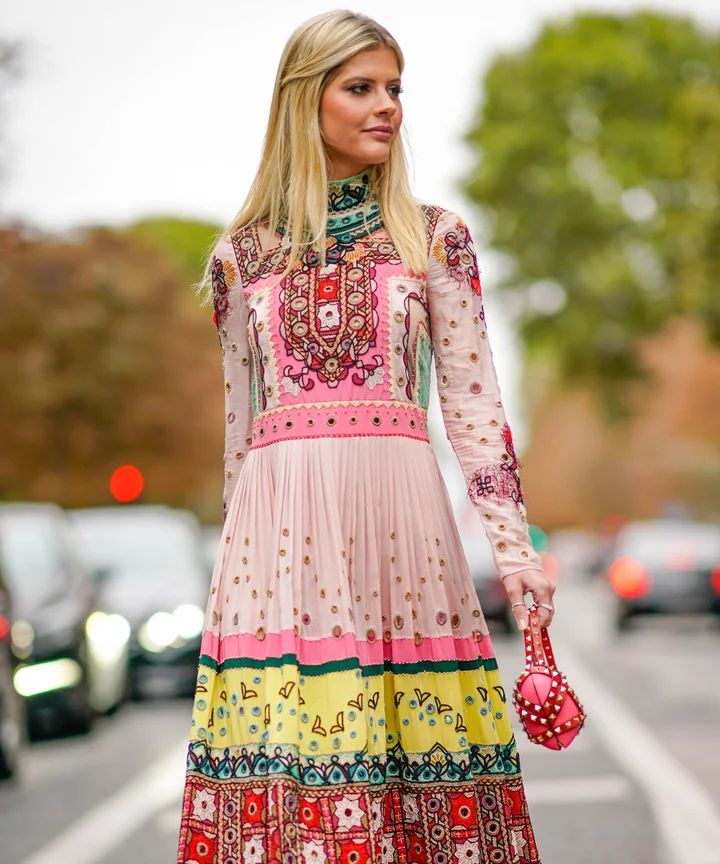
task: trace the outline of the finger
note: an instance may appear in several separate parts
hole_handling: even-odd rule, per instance
[[[547,628],[551,624],[554,613],[554,610],[546,609],[545,605],[537,604],[538,612],[538,621],[541,628]]]
[[[505,588],[511,606],[511,610],[519,630],[522,631],[526,630],[528,625],[528,617],[527,608],[523,600],[524,594],[522,584],[519,580],[510,584],[506,581]]]
[[[533,597],[538,609],[538,620],[539,624],[543,629],[550,625],[554,614],[553,593],[553,587],[547,580],[533,591]]]

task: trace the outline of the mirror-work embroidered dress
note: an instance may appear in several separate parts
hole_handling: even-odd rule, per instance
[[[285,249],[263,250],[255,225],[219,242],[213,253],[215,315],[224,357],[226,399],[225,526],[212,580],[193,711],[178,861],[202,864],[406,864],[497,864],[540,861],[528,815],[506,696],[458,534],[447,491],[427,435],[427,411],[433,354],[444,422],[483,522],[501,575],[542,566],[529,540],[515,452],[501,401],[487,335],[477,265],[468,228],[456,214],[424,205],[429,267],[420,278],[407,274],[369,193],[367,174],[329,184],[328,264],[322,268],[312,252],[280,282]]]

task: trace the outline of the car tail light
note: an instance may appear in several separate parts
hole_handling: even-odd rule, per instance
[[[714,569],[711,574],[711,586],[716,594],[720,595],[720,566]]]
[[[650,586],[649,576],[642,564],[632,557],[624,556],[615,560],[611,566],[609,572],[610,583],[616,594],[625,599],[637,598],[647,593]]]

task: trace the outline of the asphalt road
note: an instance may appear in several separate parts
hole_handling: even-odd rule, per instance
[[[555,754],[528,743],[518,734],[530,806],[544,864],[720,864],[720,689],[717,685],[720,656],[720,626],[701,619],[650,622],[619,638],[613,633],[610,596],[593,583],[561,583],[557,596],[558,615],[552,633],[557,658],[588,710],[591,719],[569,751]],[[0,786],[0,864],[170,864],[175,861],[185,741],[189,720],[189,702],[177,701],[124,706],[115,717],[102,719],[91,736],[38,743],[28,748],[20,781]],[[519,638],[497,636],[495,645],[507,687],[522,669],[522,647]]]

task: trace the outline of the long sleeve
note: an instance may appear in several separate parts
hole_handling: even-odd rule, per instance
[[[439,394],[445,429],[464,474],[470,498],[480,513],[499,575],[505,576],[523,569],[542,569],[542,564],[530,541],[522,492],[511,432],[506,419],[487,333],[478,267],[471,236],[464,222],[454,213],[444,212],[436,225],[429,252],[428,277],[428,298]]]
[[[223,518],[225,519],[247,453],[252,442],[251,365],[247,324],[247,305],[244,297],[234,250],[231,241],[224,239],[213,249],[211,270],[214,312],[213,319],[217,328],[222,351],[225,386],[225,439],[224,462]]]

